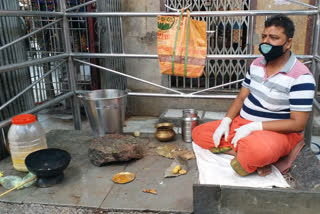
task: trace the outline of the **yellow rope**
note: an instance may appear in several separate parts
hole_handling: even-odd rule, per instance
[[[31,181],[37,178],[35,175],[34,177],[26,181],[11,189],[1,194],[0,193],[0,197],[1,197],[14,190],[18,188]]]

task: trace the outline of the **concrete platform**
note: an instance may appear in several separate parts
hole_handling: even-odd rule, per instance
[[[274,213],[276,207],[293,207],[290,211],[313,211],[307,213],[317,213],[319,206],[311,200],[319,200],[319,192],[315,193],[298,190],[291,193],[284,192],[285,196],[281,199],[278,189],[269,191],[244,188],[238,188],[209,185],[198,185],[198,174],[195,160],[189,160],[190,169],[189,174],[175,178],[163,178],[164,171],[173,161],[155,154],[155,147],[166,144],[153,139],[154,125],[159,121],[157,117],[133,117],[128,119],[124,128],[125,133],[130,134],[134,131],[141,131],[142,135],[150,137],[150,142],[146,148],[148,152],[143,159],[120,164],[112,164],[102,167],[96,167],[89,162],[87,155],[88,147],[92,138],[90,128],[87,119],[83,118],[82,131],[74,131],[71,117],[42,114],[38,114],[38,119],[47,132],[49,147],[55,147],[64,149],[70,152],[72,156],[72,160],[65,172],[65,178],[62,183],[53,187],[41,189],[34,186],[21,190],[13,191],[0,199],[0,213],[118,213],[225,213]],[[130,171],[136,173],[136,179],[129,184],[116,184],[111,181],[112,176],[121,171]],[[0,170],[5,172],[5,175],[16,175],[22,176],[26,174],[14,171],[10,157],[0,161]],[[314,153],[320,153],[320,137],[313,136],[311,148]],[[202,117],[211,120],[220,119],[223,113],[203,112]],[[183,142],[179,134],[173,142],[178,145],[183,145],[190,149],[192,145]],[[142,189],[157,188],[158,195],[143,193]],[[294,194],[299,194],[298,198],[303,199],[303,194],[307,194],[304,201],[294,200],[288,204],[286,198],[298,197]],[[239,200],[234,202],[233,193],[239,196]],[[0,193],[5,192],[4,188],[0,187]],[[264,212],[256,211],[262,208]],[[267,204],[274,203],[272,207]],[[250,202],[250,207],[246,206]]]
[[[0,198],[1,213],[25,213],[25,208],[31,213],[53,213],[54,210],[64,210],[68,213],[79,213],[81,209],[85,213],[94,213],[98,210],[102,213],[113,212],[128,213],[132,212],[137,213],[147,211],[151,213],[193,213],[193,208],[192,185],[198,181],[196,163],[194,159],[188,161],[190,169],[186,175],[182,175],[174,178],[164,178],[164,171],[169,167],[173,160],[158,155],[155,152],[156,147],[165,144],[157,141],[152,135],[141,135],[150,138],[150,142],[145,150],[146,152],[145,157],[139,160],[116,164],[112,164],[101,167],[97,167],[91,164],[87,155],[89,145],[93,137],[85,131],[61,130],[52,130],[47,134],[48,146],[51,148],[60,148],[69,152],[72,157],[71,163],[65,171],[65,177],[62,183],[48,188],[38,188],[34,186],[20,190],[16,190]],[[117,184],[112,181],[112,175],[122,171],[129,171],[135,173],[136,177],[133,181],[127,184]],[[6,175],[15,175],[24,176],[25,173],[18,172],[13,169],[10,157],[0,161],[0,169]],[[171,143],[188,147],[179,136]],[[142,192],[143,189],[157,189],[157,195]],[[0,187],[0,193],[5,191],[4,187]]]

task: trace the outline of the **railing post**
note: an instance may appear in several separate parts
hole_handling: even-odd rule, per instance
[[[318,45],[319,47],[320,31],[320,14],[319,1],[317,1],[318,10],[318,14],[315,17],[315,22],[313,38],[313,47],[312,52],[313,58],[312,62],[311,71],[314,77],[316,82],[315,95],[316,97],[318,89],[319,73],[319,64],[317,59],[314,57],[319,55],[318,51],[319,51]],[[312,133],[313,122],[314,110],[310,113],[307,125],[305,129],[305,131],[304,135],[306,144],[309,146],[311,145],[311,141]]]
[[[73,112],[74,128],[77,130],[81,130],[81,125],[80,104],[79,99],[76,95],[76,80],[75,69],[73,59],[71,55],[72,51],[70,42],[70,38],[69,25],[66,14],[66,0],[61,0],[59,1],[60,5],[60,11],[64,13],[62,22],[63,26],[62,25],[63,30],[65,45],[65,50],[68,55],[68,62],[67,60],[68,66],[68,77],[69,81],[70,89],[74,94],[71,98],[72,114]]]

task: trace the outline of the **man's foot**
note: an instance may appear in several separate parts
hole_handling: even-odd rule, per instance
[[[234,157],[231,161],[231,166],[235,172],[236,172],[241,176],[245,176],[249,174],[251,174],[245,171],[245,170],[238,161],[236,157]],[[267,166],[257,168],[257,170],[256,170],[259,176],[265,176],[269,175],[272,171],[272,167],[271,164],[269,165],[265,165]]]
[[[241,176],[245,176],[249,174],[249,173],[245,171],[245,170],[238,161],[236,157],[234,157],[231,161],[231,166],[235,172]]]
[[[215,147],[211,148],[208,150],[215,154],[221,153],[225,153],[229,151],[232,151],[232,148],[230,147]]]
[[[236,156],[237,153],[235,152],[237,151],[231,150],[229,151],[224,152],[224,154],[228,154],[234,156]]]
[[[258,175],[262,176],[266,176],[270,174],[272,171],[272,167],[271,165],[267,165],[267,166],[257,168],[257,171]]]

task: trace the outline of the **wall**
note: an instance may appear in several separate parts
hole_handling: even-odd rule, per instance
[[[295,34],[293,38],[293,42],[292,51],[297,55],[310,54],[310,43],[312,36],[312,27],[313,21],[312,23],[313,16],[289,16],[293,21],[295,25],[296,31],[295,29]],[[252,1],[256,3],[256,10],[306,10],[306,7],[298,4],[283,0],[267,0],[263,1]],[[255,25],[254,48],[254,54],[260,54],[258,50],[258,46],[260,42],[261,34],[263,30],[264,26],[265,16],[257,16]],[[314,5],[314,1],[306,0],[299,0],[299,2]]]
[[[140,115],[159,116],[168,108],[195,108],[199,110],[214,111],[225,111],[232,101],[227,99],[194,99],[172,98],[146,97],[130,96],[129,95],[128,100],[127,112],[132,115]],[[157,21],[156,17],[123,17],[124,48],[126,53],[147,54],[157,54]],[[167,86],[166,77],[163,77],[160,73],[159,64],[157,59],[125,59],[125,70],[127,74],[158,84],[165,86]],[[144,0],[121,0],[122,7],[121,12],[160,12],[160,1]],[[167,91],[162,89],[133,80],[128,79],[128,87],[131,91],[138,92],[164,93]]]
[[[127,112],[133,115],[142,115],[159,116],[166,108],[195,108],[199,110],[212,111],[226,111],[233,100],[227,99],[186,99],[130,96],[128,99],[128,105]],[[148,54],[157,54],[157,33],[156,17],[123,17],[124,43],[125,53]],[[158,60],[146,59],[125,59],[125,69],[126,73],[161,85],[167,86],[166,76],[161,76],[159,67]],[[310,41],[310,35],[306,32],[312,32],[312,28],[307,31],[308,16],[297,16],[293,18],[295,24],[299,27],[295,34],[293,50],[297,54],[309,54],[309,50],[305,43],[306,39]],[[162,1],[146,0],[121,0],[122,6],[121,12],[159,12]],[[307,9],[305,7],[281,0],[272,0],[262,1],[252,0],[254,7],[256,7],[252,9],[263,10]],[[128,87],[131,91],[138,92],[142,92],[165,93],[166,91],[137,81],[128,79]],[[265,17],[256,17],[256,22],[254,38],[255,54],[258,54],[257,47],[260,41],[260,36],[263,29],[263,25]],[[297,43],[297,38],[302,41]],[[310,3],[307,0],[301,2]]]
[[[126,53],[137,54],[157,54],[157,21],[156,17],[123,17],[124,48]],[[157,59],[125,59],[125,70],[127,74],[158,84],[161,84],[161,78],[158,61]],[[160,11],[160,1],[140,0],[122,0],[121,4],[122,4],[121,12],[156,12]],[[134,91],[140,91],[157,92],[160,90],[153,86],[138,82],[136,80],[132,80],[128,79],[128,88]]]

